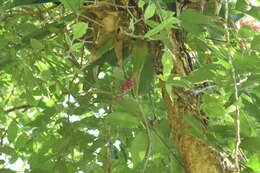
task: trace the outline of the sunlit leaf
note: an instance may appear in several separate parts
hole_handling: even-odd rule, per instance
[[[156,5],[153,3],[149,5],[146,9],[144,15],[144,19],[146,20],[154,16],[156,9]]]

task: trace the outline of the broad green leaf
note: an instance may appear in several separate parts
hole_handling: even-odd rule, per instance
[[[236,2],[236,9],[244,12],[248,10],[250,7],[248,1],[244,0],[240,0]]]
[[[164,51],[162,58],[163,70],[163,75],[165,76],[169,76],[171,73],[173,66],[173,60],[174,56],[173,58],[172,55],[168,52],[170,51]]]
[[[13,0],[12,2],[7,5],[6,9],[10,9],[19,7],[30,6],[44,3],[55,2],[60,2],[57,0],[21,0],[23,1],[19,0]]]
[[[201,82],[209,80],[210,81],[215,80],[216,76],[215,71],[216,67],[217,69],[216,65],[211,64],[207,64],[209,65],[206,65],[191,73],[186,79],[191,82],[194,83]]]
[[[147,59],[149,54],[148,46],[147,42],[139,40],[137,40],[134,44],[134,46],[132,52],[132,57],[133,55],[132,61],[134,68],[134,72],[136,72],[140,73],[143,67],[143,66]]]
[[[131,145],[131,149],[130,147],[132,158],[134,165],[135,166],[144,159],[148,143],[148,139],[146,134],[142,132],[139,132],[135,137]]]
[[[207,116],[216,118],[221,119],[225,116],[225,109],[223,105],[223,100],[221,100],[219,96],[213,96],[215,95],[211,96],[205,95],[203,98],[203,102],[201,106],[201,107],[205,112]]]
[[[15,149],[6,145],[0,147],[0,152],[10,156],[13,156],[17,155]]]
[[[260,51],[260,35],[256,35],[252,41],[251,44],[251,49],[258,51]]]
[[[77,51],[83,47],[84,43],[80,42],[82,43],[76,43],[72,45],[71,50],[73,51]]]
[[[238,32],[238,35],[242,38],[249,38],[253,37],[255,33],[254,30],[247,26],[244,26],[240,28]]]
[[[139,120],[137,118],[130,114],[126,112],[114,112],[110,114],[109,114],[106,119],[108,123],[109,123],[115,127],[126,128],[136,128],[139,124],[140,126]]]
[[[80,22],[75,24],[72,26],[73,36],[75,37],[73,37],[74,39],[78,39],[82,37],[86,32],[88,28],[88,24],[83,22]]]
[[[186,22],[189,23],[197,25],[200,24],[208,25],[213,24],[212,20],[209,17],[197,12],[193,11],[190,11],[189,10],[182,12],[180,18],[185,24]]]
[[[44,47],[44,46],[40,41],[35,39],[31,39],[31,44],[32,48],[36,51],[39,51],[43,49]]]
[[[84,1],[82,0],[60,0],[64,5],[65,8],[74,12],[77,12],[79,8],[83,5]]]
[[[248,161],[247,166],[254,170],[255,173],[260,173],[260,154],[258,153],[259,154],[254,154],[253,156],[249,158],[249,163]]]
[[[20,135],[17,139],[15,143],[15,146],[17,149],[26,148],[26,145],[29,139],[27,135],[24,133]]]
[[[188,115],[185,115],[183,116],[185,121],[192,126],[193,129],[200,132],[202,130],[201,127],[201,123],[192,115],[186,114]]]
[[[250,10],[246,12],[245,13],[252,16],[253,17],[259,21],[260,19],[260,7],[252,6],[251,6]]]
[[[151,85],[154,79],[154,75],[153,62],[153,58],[150,56],[149,56],[143,66],[140,76],[139,90],[139,94],[146,94],[150,90],[152,89],[152,85]]]
[[[139,0],[138,2],[138,6],[139,8],[143,8],[145,4],[145,1],[143,0]]]
[[[182,22],[181,25],[185,30],[195,35],[201,35],[199,34],[203,33],[204,30],[202,25],[196,25],[192,23],[186,22]]]
[[[125,98],[123,99],[118,101],[114,104],[112,105],[113,109],[115,109],[116,112],[127,112],[133,115],[139,117],[137,116],[141,116],[141,112],[139,108],[138,103],[137,103],[132,99]]]
[[[8,40],[6,39],[2,36],[0,36],[0,49],[4,48],[8,43]]]
[[[209,132],[214,133],[212,134],[218,135],[222,137],[227,139],[232,138],[236,137],[235,136],[235,132],[234,134],[235,129],[233,125],[233,124],[231,125],[211,125],[209,128]]]
[[[254,152],[260,152],[260,140],[259,136],[255,137],[244,137],[242,140],[241,144],[241,148],[242,148],[249,151]]]
[[[2,168],[1,170],[0,168],[0,173],[16,173],[16,172],[10,169],[8,169]]]
[[[253,131],[252,127],[253,127],[251,123],[249,122],[249,118],[242,110],[240,113],[240,124],[241,132],[241,136],[251,136]]]
[[[154,16],[156,9],[156,5],[153,3],[152,3],[149,5],[148,6],[145,11],[144,16],[144,20],[146,20]]]
[[[171,78],[167,80],[167,84],[175,87],[190,88],[192,88],[191,83],[187,80],[179,78],[175,77],[177,78]]]
[[[71,142],[71,138],[72,137],[69,136],[65,137],[57,141],[53,149],[53,151],[58,153],[63,152],[67,152],[69,148]]]
[[[165,20],[160,24],[147,32],[145,35],[146,38],[148,38],[158,33],[167,28],[174,28],[173,24],[176,24],[181,22],[176,18],[172,17],[170,18],[169,18]]]
[[[7,130],[7,133],[8,137],[7,135],[9,142],[13,142],[16,138],[17,137],[18,129],[17,123],[14,121],[12,121],[9,126]]]

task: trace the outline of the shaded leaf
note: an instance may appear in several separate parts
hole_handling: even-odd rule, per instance
[[[12,121],[9,126],[7,132],[8,137],[7,135],[9,142],[12,142],[16,139],[18,131],[18,127],[15,121]]]
[[[137,118],[130,114],[125,112],[114,112],[110,114],[109,114],[107,118],[106,117],[107,122],[115,126],[116,128],[116,126],[122,128],[134,128],[138,126],[140,124]]]

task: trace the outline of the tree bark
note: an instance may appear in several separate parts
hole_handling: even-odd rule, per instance
[[[208,144],[198,138],[187,133],[187,131],[193,129],[188,122],[184,120],[184,116],[188,116],[191,115],[200,120],[202,128],[204,133],[206,133],[207,127],[207,123],[200,113],[199,106],[201,102],[200,97],[195,95],[192,91],[183,89],[182,88],[172,87],[172,93],[169,94],[166,90],[165,84],[161,81],[162,87],[162,93],[163,97],[167,110],[169,122],[171,126],[171,132],[174,139],[177,145],[179,152],[184,163],[185,167],[187,173],[224,173],[228,170],[225,168],[220,155],[216,150]],[[178,47],[183,44],[177,36],[176,32],[172,31],[174,32],[169,33],[169,39],[172,43],[170,49],[172,57],[173,55],[174,67],[173,74],[185,77],[190,71],[183,61],[183,54]],[[197,0],[193,0],[186,9],[191,9],[197,11],[203,11],[204,4]],[[183,10],[178,9],[181,5],[177,2],[177,15]]]

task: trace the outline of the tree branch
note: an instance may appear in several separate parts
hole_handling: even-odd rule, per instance
[[[23,105],[12,107],[8,109],[7,109],[3,112],[8,113],[9,113],[14,111],[22,109],[26,110],[30,108],[32,106],[28,104],[24,104],[26,105]]]

